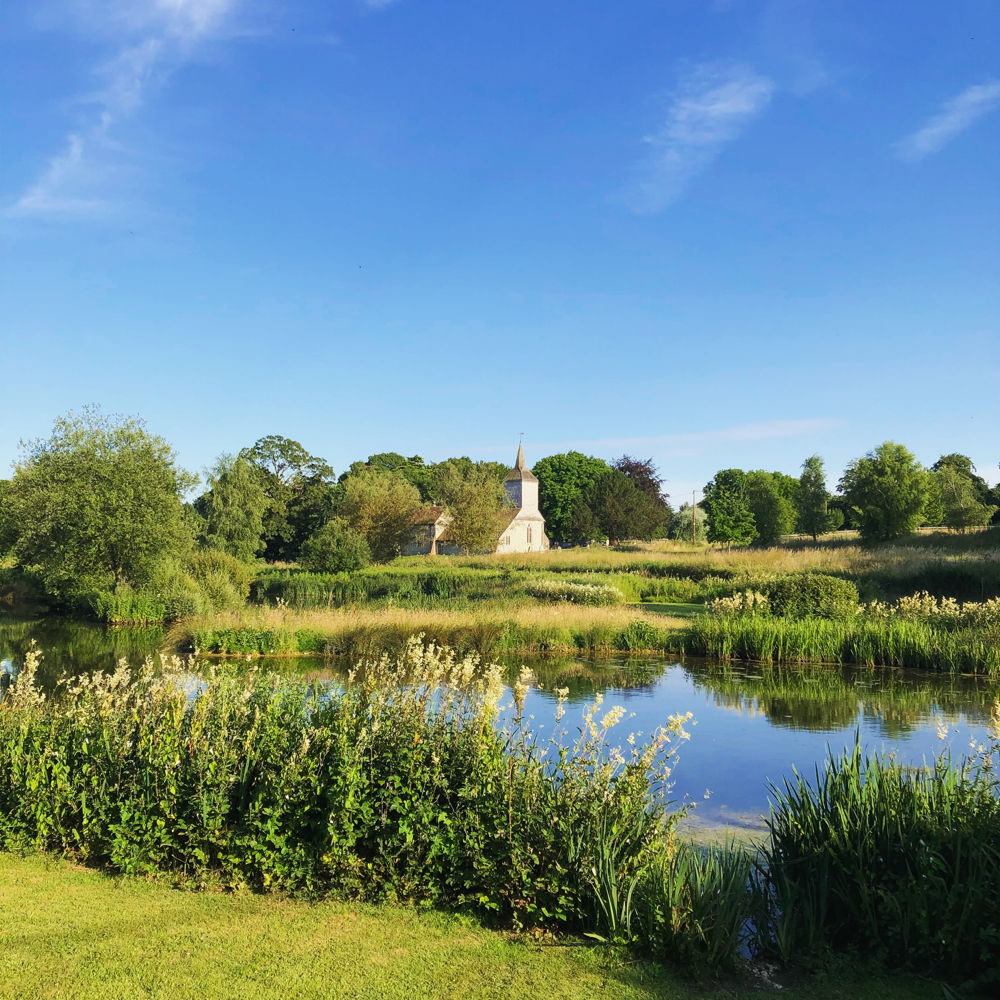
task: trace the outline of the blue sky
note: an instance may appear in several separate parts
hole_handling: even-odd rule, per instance
[[[511,459],[524,430],[529,461],[560,450],[653,456],[679,499],[727,465],[797,472],[804,457],[820,452],[834,483],[846,462],[889,438],[904,442],[928,465],[943,452],[966,452],[992,483],[1000,456],[1000,9],[993,0],[893,3],[762,0],[546,0],[265,2],[256,0],[39,0],[0,12],[0,353],[4,368],[0,469],[9,470],[19,439],[47,434],[56,415],[94,401],[110,411],[141,414],[194,471],[270,432],[296,438],[339,470],[374,451]]]

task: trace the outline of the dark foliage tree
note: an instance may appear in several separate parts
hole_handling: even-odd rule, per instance
[[[749,545],[757,535],[753,514],[749,508],[747,476],[743,470],[734,468],[719,471],[706,486],[702,503],[708,516],[708,537],[710,541],[741,545]]]
[[[270,561],[297,559],[302,542],[330,518],[336,499],[332,468],[321,458],[310,454],[299,442],[277,435],[271,435],[260,439],[241,455],[260,468],[263,474],[262,484],[268,499],[268,508],[264,516],[264,557]]]
[[[840,481],[840,490],[851,509],[862,540],[867,544],[889,541],[913,532],[921,522],[928,495],[928,474],[909,450],[890,440],[863,457],[850,462]]]
[[[594,522],[602,534],[614,543],[627,539],[649,539],[671,514],[670,509],[652,498],[637,487],[627,475],[614,469],[609,469],[594,482],[583,500],[592,513]]]
[[[609,470],[609,466],[601,459],[572,452],[547,456],[535,464],[532,471],[539,481],[539,508],[546,521],[546,531],[552,541],[564,545],[592,539],[596,530],[593,518],[582,517],[579,509],[596,480]]]
[[[815,542],[819,535],[834,529],[833,525],[837,518],[831,517],[830,498],[826,485],[823,460],[819,455],[813,455],[806,459],[802,466],[797,499],[797,522],[798,530],[813,537]],[[838,519],[843,522],[843,516],[841,512]]]

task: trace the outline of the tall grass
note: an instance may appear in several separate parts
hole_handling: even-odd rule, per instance
[[[980,985],[1000,983],[1000,797],[989,759],[957,768],[944,758],[928,769],[910,769],[886,758],[864,758],[859,747],[830,761],[811,784],[800,776],[773,790],[775,805],[768,822],[769,838],[763,861],[772,912],[766,927],[766,942],[786,958],[816,953],[826,948],[872,956],[885,964],[948,977],[957,982],[976,980]]]
[[[972,628],[949,632],[924,622],[903,619],[835,621],[813,617],[798,619],[777,618],[765,615],[751,616],[702,615],[690,621],[684,637],[686,651],[728,660],[739,659],[778,663],[849,663],[870,666],[880,665],[1000,676],[1000,644],[994,632]]]
[[[196,619],[176,627],[170,635],[176,648],[215,653],[271,654],[313,652],[357,658],[403,651],[410,636],[422,632],[428,641],[488,658],[508,652],[531,653],[560,653],[663,652],[673,644],[674,628],[681,620],[653,614],[647,616],[631,607],[592,607],[560,602],[554,604],[515,606],[486,604],[473,610],[421,609],[398,607],[296,611],[285,608],[252,608],[239,612]]]

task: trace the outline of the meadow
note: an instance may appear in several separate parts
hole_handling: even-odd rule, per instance
[[[793,540],[779,548],[730,550],[665,541],[519,555],[456,558],[409,557],[349,574],[313,574],[289,565],[260,568],[249,587],[249,601],[227,610],[186,617],[170,632],[175,649],[223,654],[286,655],[301,653],[354,656],[401,649],[412,634],[487,657],[509,653],[538,654],[682,653],[783,663],[844,663],[997,674],[1000,670],[1000,562],[996,530],[965,534],[939,532],[875,549],[860,546],[850,532],[839,532],[815,545]]]

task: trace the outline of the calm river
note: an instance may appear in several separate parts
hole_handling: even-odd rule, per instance
[[[893,751],[901,761],[920,764],[949,748],[956,760],[966,755],[970,742],[986,739],[992,706],[1000,697],[1000,680],[883,670],[762,668],[753,664],[721,665],[702,660],[630,660],[613,661],[570,659],[533,661],[529,664],[544,688],[530,691],[525,708],[542,736],[552,730],[556,687],[569,687],[570,699],[564,725],[572,733],[595,694],[603,691],[605,706],[624,705],[629,717],[616,728],[620,742],[631,732],[649,733],[674,713],[693,713],[690,741],[683,744],[675,772],[673,798],[695,802],[692,825],[757,830],[768,807],[768,781],[780,783],[795,768],[809,776],[828,754],[853,745],[856,731],[869,751]],[[42,682],[52,686],[59,677],[97,669],[111,669],[120,656],[135,664],[164,644],[163,630],[107,630],[78,623],[9,621],[0,617],[0,670],[16,670],[32,638],[44,652]],[[312,657],[269,661],[271,665],[292,677],[318,680],[339,678],[349,664]],[[947,738],[938,739],[940,723],[947,725]]]

